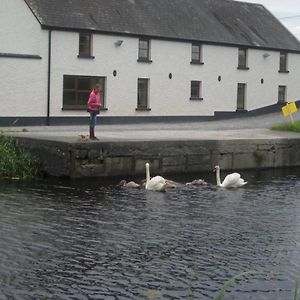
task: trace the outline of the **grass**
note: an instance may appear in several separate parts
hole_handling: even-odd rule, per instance
[[[224,284],[221,289],[218,293],[215,299],[216,300],[222,300],[227,289],[234,284],[237,279],[246,275],[252,274],[257,272],[253,271],[247,271],[238,274],[227,281]]]
[[[228,288],[233,285],[238,278],[251,274],[258,273],[254,271],[248,271],[240,273],[226,281],[219,292],[215,298],[215,300],[223,300],[225,293]],[[300,300],[300,292],[298,287],[298,283],[296,280],[295,286],[294,295],[292,300]]]
[[[271,127],[272,130],[285,131],[300,132],[300,120],[297,121],[291,122],[286,122],[278,124],[275,125]]]
[[[18,179],[35,176],[38,171],[38,163],[32,158],[30,154],[23,150],[18,144],[16,140],[10,137],[7,137],[3,135],[0,135],[0,178],[9,178]]]
[[[298,289],[298,282],[296,282],[295,290],[294,295],[294,296],[293,300],[300,300],[300,293]]]

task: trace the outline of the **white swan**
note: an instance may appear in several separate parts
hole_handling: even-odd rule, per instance
[[[216,171],[216,176],[217,186],[222,187],[231,188],[235,188],[240,187],[248,183],[243,180],[245,179],[242,179],[240,174],[238,173],[234,173],[228,174],[225,178],[221,184],[220,175],[220,168],[217,164],[214,169],[215,173]]]
[[[164,178],[160,176],[156,176],[150,179],[150,172],[149,163],[147,163],[145,164],[146,170],[146,182],[145,186],[146,190],[161,191],[165,191],[166,187],[166,182]]]
[[[138,188],[141,186],[133,181],[131,181],[127,182],[126,180],[121,180],[119,184],[119,185],[123,187],[134,188]]]

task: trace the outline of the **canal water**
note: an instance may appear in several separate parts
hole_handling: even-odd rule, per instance
[[[225,294],[224,299],[278,299],[291,300],[300,274],[300,168],[262,171],[242,171],[243,178],[249,182],[245,187],[231,190],[216,187],[213,174],[191,174],[186,177],[178,176],[174,178],[182,183],[176,188],[163,193],[153,192],[142,189],[128,189],[117,186],[118,179],[105,180],[101,179],[82,180],[42,179],[23,182],[0,180],[0,299],[131,299],[214,299],[226,281],[242,272],[254,271],[237,279]],[[205,186],[186,186],[184,182],[201,177],[209,183]],[[226,173],[221,171],[221,178]]]

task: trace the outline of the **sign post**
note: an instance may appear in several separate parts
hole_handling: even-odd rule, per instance
[[[290,116],[291,122],[294,123],[294,121],[292,115],[293,113],[297,112],[297,107],[295,102],[292,102],[288,103],[284,106],[282,108],[282,112],[284,116],[285,117]]]

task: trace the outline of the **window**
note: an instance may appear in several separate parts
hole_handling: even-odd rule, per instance
[[[242,83],[238,83],[237,94],[237,110],[245,110],[245,105],[246,89],[246,84]]]
[[[199,44],[192,44],[191,55],[191,63],[194,64],[202,64],[201,59],[201,45]]]
[[[92,57],[92,52],[91,54],[92,46],[92,35],[88,33],[80,33],[79,36],[79,57]]]
[[[105,77],[78,76],[68,75],[64,75],[63,80],[63,109],[86,109],[87,100],[91,91],[96,83],[100,83],[103,87],[103,90],[105,87]],[[104,90],[103,91],[102,98],[104,102]],[[103,102],[103,106],[105,106],[104,104]]]
[[[280,61],[279,72],[288,72],[287,67],[287,53],[285,52],[280,52]]]
[[[201,100],[204,98],[201,98],[201,81],[191,81],[191,93],[190,100]]]
[[[279,87],[278,85],[278,103],[285,103],[286,101],[286,86],[284,86],[280,85]]]
[[[148,79],[140,78],[138,80],[138,84],[137,103],[137,109],[143,109],[141,110],[149,109],[148,106],[148,91],[149,81]]]
[[[138,59],[138,61],[149,62],[151,62],[150,57],[150,41],[147,39],[139,39]]]
[[[247,66],[247,49],[243,48],[239,48],[238,53],[238,69],[247,69],[245,70],[250,69]]]

